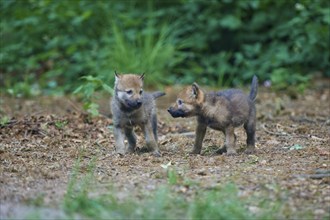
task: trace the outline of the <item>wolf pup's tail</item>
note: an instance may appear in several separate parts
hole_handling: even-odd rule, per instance
[[[252,80],[250,94],[249,93],[249,98],[253,101],[255,101],[257,95],[258,89],[258,80],[257,76],[254,75]]]
[[[156,99],[160,97],[165,95],[166,93],[159,91],[155,91],[157,92],[154,92],[151,94],[154,99]]]

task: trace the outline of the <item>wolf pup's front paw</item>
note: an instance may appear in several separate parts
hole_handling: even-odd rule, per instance
[[[202,153],[201,152],[201,150],[199,149],[193,149],[189,154],[193,155],[198,154]]]
[[[222,147],[215,152],[214,154],[222,154],[227,153],[227,148],[228,147],[224,146]]]
[[[125,153],[130,154],[136,153],[134,152],[136,151],[135,148],[128,148],[127,152]]]
[[[244,152],[244,153],[249,154],[255,154],[256,152],[255,148],[253,147],[248,147]]]
[[[123,155],[127,154],[126,153],[126,151],[121,149],[119,150],[120,149],[116,150],[116,154]]]
[[[156,150],[152,152],[152,155],[156,157],[161,157],[162,156],[160,152],[161,151]]]
[[[226,155],[227,153],[228,156],[232,156],[237,155],[237,153],[235,149],[227,149]]]

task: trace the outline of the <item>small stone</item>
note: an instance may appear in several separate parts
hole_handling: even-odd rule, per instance
[[[324,201],[329,202],[330,202],[330,196],[326,196],[324,199]]]
[[[325,213],[326,212],[322,209],[316,209],[314,212],[315,215],[324,215]]]
[[[203,169],[201,170],[200,170],[196,173],[201,176],[206,176],[207,174],[207,172]]]
[[[259,207],[253,206],[249,206],[248,208],[251,213],[256,214],[260,213],[260,211],[261,211]]]

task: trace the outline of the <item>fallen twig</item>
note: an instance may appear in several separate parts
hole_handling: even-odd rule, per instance
[[[326,141],[327,139],[320,138],[316,136],[310,134],[308,135],[291,135],[285,132],[275,132],[271,131],[266,128],[265,124],[262,124],[261,126],[265,132],[272,135],[283,136],[289,136],[293,138],[303,138],[312,139],[318,141]]]
[[[293,175],[296,177],[302,177],[314,179],[320,179],[330,177],[330,170],[327,170],[319,169],[314,171],[316,172],[313,174],[305,174]]]
[[[265,124],[262,124],[261,126],[264,130],[266,133],[273,135],[283,136],[287,136],[288,134],[287,133],[283,133],[275,132],[271,131],[266,128]]]
[[[320,179],[330,177],[330,173],[325,173],[327,174],[307,174],[293,175],[296,177],[302,177],[314,179]]]

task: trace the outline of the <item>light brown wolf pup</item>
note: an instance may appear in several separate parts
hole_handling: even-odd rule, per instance
[[[254,76],[252,81],[251,90],[249,95],[244,94],[241,90],[235,89],[231,89],[215,92],[205,92],[195,83],[191,86],[186,87],[185,89],[178,94],[176,102],[167,111],[174,117],[188,117],[197,116],[198,125],[196,129],[196,134],[194,147],[192,153],[196,154],[200,154],[204,137],[206,132],[207,127],[221,131],[225,134],[225,145],[216,152],[219,153],[236,154],[236,150],[235,146],[236,138],[233,128],[244,125],[247,135],[247,147],[245,151],[247,153],[253,153],[255,149],[256,111],[255,105],[255,101],[257,94],[258,81],[256,76]]]
[[[136,138],[133,129],[136,125],[142,128],[146,141],[146,147],[142,150],[153,152],[155,156],[160,156],[158,145],[157,130],[157,116],[156,112],[155,99],[161,96],[165,95],[165,93],[161,92],[148,93],[143,91],[143,84],[144,74],[140,75],[130,74],[124,74],[120,75],[115,72],[115,93],[111,103],[111,109],[113,117],[115,144],[117,153],[122,154],[131,153],[136,150]],[[128,148],[124,142],[126,136],[128,143]]]

